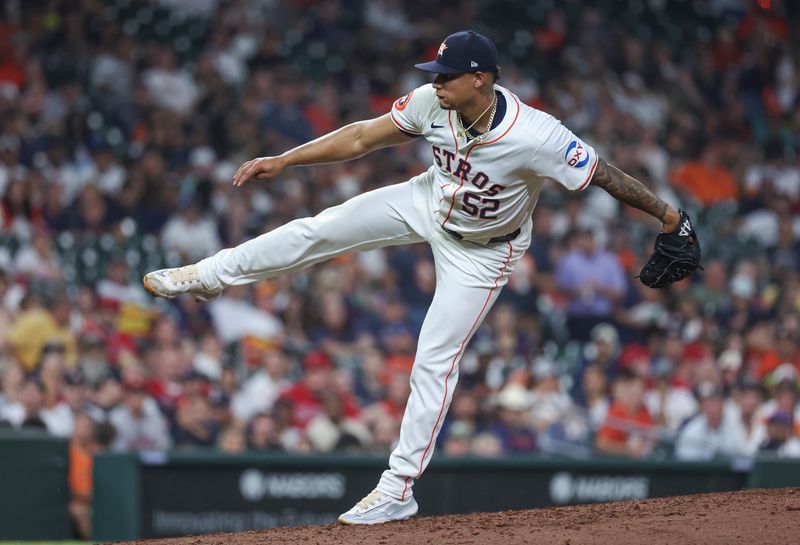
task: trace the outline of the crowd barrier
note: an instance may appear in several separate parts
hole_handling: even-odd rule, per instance
[[[229,455],[203,451],[161,453],[106,453],[96,456],[94,469],[93,540],[102,541],[163,537],[335,522],[336,517],[370,491],[387,463],[385,456],[304,455],[280,453]],[[478,458],[449,458],[437,456],[415,488],[421,516],[544,507],[752,488],[800,486],[800,460],[765,458],[693,463],[669,461],[642,461],[606,458],[582,460],[535,456],[498,459]],[[68,442],[41,433],[0,432],[0,540],[70,539],[72,530],[68,514]]]
[[[222,455],[194,452],[163,454],[104,454],[95,459],[94,540],[113,540],[164,537],[219,532],[233,532],[271,527],[330,523],[372,489],[386,464],[386,456],[363,456],[275,454]],[[635,461],[615,459],[570,460],[535,457],[498,459],[437,457],[414,487],[422,516],[529,508],[656,497],[740,489],[747,486],[753,463],[722,462],[692,463]]]
[[[0,540],[20,540],[65,539],[70,537],[71,531],[67,505],[69,500],[68,483],[68,442],[64,439],[55,438],[43,432],[0,430]]]

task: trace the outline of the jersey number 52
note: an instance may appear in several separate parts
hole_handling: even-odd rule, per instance
[[[476,194],[466,191],[463,195],[462,209],[469,214],[484,219],[496,219],[497,215],[491,215],[498,210],[500,201],[497,199],[482,197]]]

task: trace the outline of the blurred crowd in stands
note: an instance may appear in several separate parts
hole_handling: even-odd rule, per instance
[[[428,81],[412,64],[433,57],[443,36],[465,27],[491,35],[501,52],[501,81],[527,103],[553,114],[615,164],[696,217],[704,254],[704,271],[666,290],[645,289],[636,279],[659,225],[593,187],[576,195],[548,186],[534,214],[534,241],[491,313],[464,353],[456,395],[439,440],[440,453],[489,456],[538,452],[572,456],[613,455],[700,460],[765,453],[800,457],[800,252],[800,42],[800,5],[778,0],[552,2],[343,0],[78,0],[9,0],[0,27],[0,427],[37,427],[73,440],[75,492],[87,480],[86,457],[102,448],[150,450],[214,447],[224,451],[389,452],[399,433],[418,332],[436,285],[435,269],[426,245],[416,245],[349,255],[273,281],[230,288],[214,303],[154,300],[141,289],[141,275],[156,268],[185,264],[376,187],[404,180],[431,165],[428,147],[419,141],[344,164],[290,170],[274,181],[233,188],[231,175],[242,161],[287,149],[352,121],[384,114],[395,98]]]

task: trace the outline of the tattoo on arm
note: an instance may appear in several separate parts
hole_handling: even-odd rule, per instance
[[[665,222],[668,205],[654,194],[642,183],[606,162],[603,158],[600,158],[592,178],[592,183],[602,188],[615,198],[631,206],[639,209]]]

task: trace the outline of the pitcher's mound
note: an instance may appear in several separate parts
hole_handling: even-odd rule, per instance
[[[338,526],[314,526],[270,529],[250,532],[143,541],[147,545],[254,545],[258,544],[359,545],[452,545],[483,544],[512,545],[520,544],[597,545],[734,545],[787,545],[800,542],[800,488],[782,489],[765,489],[555,508],[419,518],[370,527]]]

